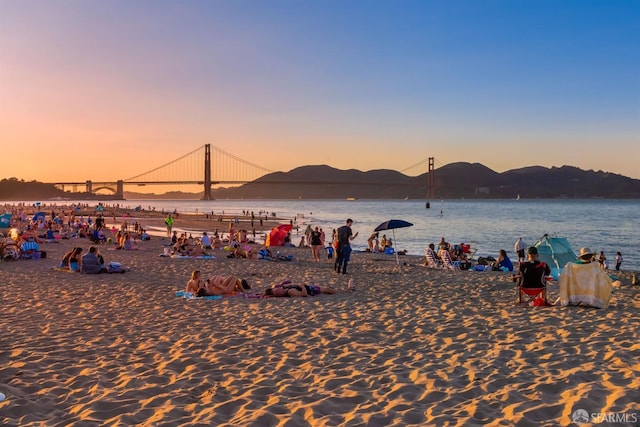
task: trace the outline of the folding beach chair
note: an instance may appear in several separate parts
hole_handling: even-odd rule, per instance
[[[40,258],[36,255],[39,250],[39,246],[36,242],[31,239],[27,241],[22,242],[20,249],[20,257],[23,259],[31,259]]]
[[[519,289],[519,304],[534,305],[546,305],[546,287],[534,288],[528,288],[520,286]],[[542,300],[545,303],[541,303]]]
[[[425,249],[425,261],[424,265],[430,267],[428,268],[437,269],[442,269],[443,267],[442,262],[438,259],[437,258],[435,253],[433,249],[432,249],[428,247],[426,248]]]
[[[453,262],[448,251],[446,250],[440,250],[438,254],[442,262],[444,270],[445,269],[454,270],[458,270],[460,269],[460,265],[459,261]]]
[[[518,284],[518,303],[530,305],[547,305],[547,281],[552,279],[545,274],[547,266],[544,262],[528,263],[520,263],[519,274],[513,277]],[[521,267],[525,265],[524,269]]]

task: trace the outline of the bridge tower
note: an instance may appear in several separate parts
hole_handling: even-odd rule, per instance
[[[205,144],[204,168],[204,187],[203,200],[213,200],[211,189],[211,155],[210,144]]]
[[[429,193],[428,195],[429,199],[430,199],[434,198],[435,186],[435,176],[434,161],[434,157],[429,157],[428,160],[428,189]]]
[[[435,184],[435,174],[434,161],[434,157],[429,157],[428,160],[427,186],[427,196],[426,209],[430,208],[430,200],[434,198]]]
[[[124,200],[124,181],[122,180],[118,180],[116,183],[116,197],[117,195],[119,199]]]

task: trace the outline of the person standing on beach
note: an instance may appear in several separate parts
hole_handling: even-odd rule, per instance
[[[347,274],[347,268],[351,252],[350,241],[357,237],[358,233],[353,234],[351,227],[354,221],[350,218],[346,220],[346,225],[339,227],[337,230],[338,245],[337,250],[337,257],[334,266],[334,270],[338,273]]]
[[[315,226],[310,235],[310,247],[311,245],[313,259],[317,262],[321,262],[320,256],[320,252],[323,247],[322,237],[318,226]],[[303,238],[304,240],[304,235]]]
[[[602,269],[607,269],[608,267],[606,260],[606,257],[603,251],[600,251],[599,258],[598,256],[598,261]]]
[[[517,254],[519,263],[525,261],[525,252],[527,248],[527,244],[523,241],[522,237],[521,237],[515,242],[514,249]]]
[[[616,262],[615,266],[615,270],[618,271],[620,270],[621,263],[623,262],[623,258],[621,254],[622,253],[618,251],[616,254],[615,261]]]
[[[167,230],[167,237],[171,237],[172,232],[173,220],[171,214],[167,214],[164,221],[165,221],[166,226]]]

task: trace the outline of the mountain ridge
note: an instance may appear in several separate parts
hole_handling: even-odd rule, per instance
[[[546,167],[537,165],[497,172],[480,163],[456,162],[440,167],[434,171],[434,199],[449,199],[560,198],[640,198],[640,180],[609,172],[580,169],[574,166]],[[236,187],[211,189],[215,199],[247,199],[338,199],[351,198],[374,199],[426,199],[428,192],[428,172],[417,176],[409,176],[395,170],[381,169],[362,171],[355,169],[338,169],[325,164],[299,166],[287,172],[274,172],[246,184]],[[65,192],[45,183],[20,181],[14,178],[0,180],[0,200],[15,200],[57,198],[81,199],[110,198],[110,195],[99,195]],[[125,190],[125,199],[201,199],[203,192],[191,193],[177,191],[161,194],[129,192]]]
[[[435,185],[434,198],[547,198],[640,198],[640,180],[609,172],[585,170],[565,165],[560,167],[528,166],[499,173],[479,163],[455,162],[434,170]],[[392,198],[425,198],[427,194],[428,172],[413,178],[393,170],[379,169],[364,172],[354,169],[341,170],[327,165],[309,165],[295,168],[288,172],[278,172],[266,175],[255,181],[236,188],[216,189],[213,196],[217,198],[309,198],[330,199],[353,198],[381,199]]]

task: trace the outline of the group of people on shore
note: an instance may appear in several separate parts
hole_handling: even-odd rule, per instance
[[[322,228],[318,226],[312,227],[308,225],[304,235],[301,240],[300,246],[304,246],[308,244],[311,248],[312,259],[317,262],[321,262],[324,254],[325,250],[329,259],[334,261],[334,271],[343,274],[347,274],[347,270],[352,250],[350,242],[358,236],[358,232],[353,233],[352,228],[353,220],[349,217],[344,225],[332,230],[331,237],[331,241],[327,243],[325,233]]]
[[[611,293],[612,279],[601,265],[597,265],[597,254],[587,247],[582,247],[575,262],[570,262],[565,265],[558,278],[560,293],[557,301],[552,303],[547,298],[546,286],[548,281],[552,280],[550,266],[539,259],[538,249],[534,246],[526,248],[527,260],[519,262],[518,274],[513,276],[513,281],[519,283],[519,303],[523,301],[523,295],[530,295],[531,305],[539,306],[558,305],[582,305],[603,308],[608,306]],[[579,292],[572,293],[571,288],[579,289]]]
[[[385,252],[393,248],[393,243],[392,239],[387,237],[384,233],[380,239],[379,232],[374,231],[367,240],[367,247],[366,251],[372,253]]]
[[[88,252],[83,255],[83,247],[75,247],[65,253],[58,266],[59,269],[86,274],[115,273],[123,273],[125,272],[120,263],[112,262],[107,264],[103,256],[99,251],[97,246],[90,246]]]

